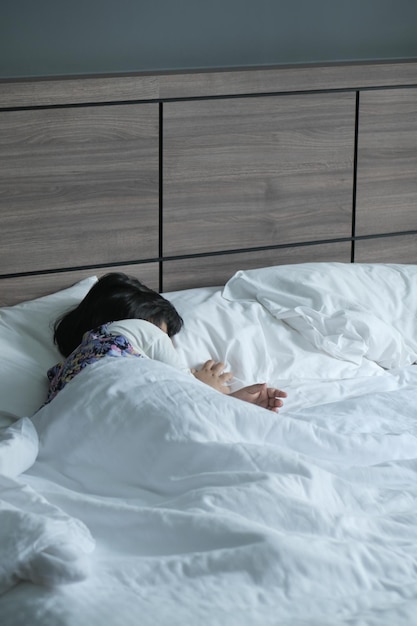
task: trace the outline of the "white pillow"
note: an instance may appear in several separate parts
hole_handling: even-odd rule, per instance
[[[279,323],[258,303],[226,302],[221,295],[221,288],[210,288],[193,289],[164,294],[174,305],[184,320],[184,327],[178,335],[174,336],[173,341],[182,361],[190,368],[199,367],[207,360],[224,361],[227,370],[234,373],[233,389],[255,382],[271,381],[278,369],[273,361],[273,350],[267,351],[265,334],[269,329],[268,316],[274,327],[274,335],[279,336]]]
[[[318,263],[296,264],[238,272],[229,280],[223,291],[223,296],[231,301],[254,300],[264,305],[270,313],[299,332],[316,348],[337,358],[359,363],[362,358],[367,358],[385,368],[403,367],[417,361],[417,265]]]
[[[16,418],[32,415],[44,401],[46,397],[48,383],[46,375],[47,370],[62,358],[53,342],[53,325],[56,319],[67,310],[77,305],[97,280],[95,276],[83,280],[71,287],[47,296],[13,306],[0,308],[0,412],[15,414]]]

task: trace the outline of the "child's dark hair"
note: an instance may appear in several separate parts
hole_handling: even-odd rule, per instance
[[[167,333],[171,337],[180,331],[183,325],[183,320],[171,303],[158,293],[149,288],[133,277],[120,273],[109,273],[99,279],[76,308],[69,311],[56,321],[54,328],[54,340],[63,356],[67,357],[81,342],[85,332],[96,328],[106,323],[127,319],[143,319],[160,326],[164,321],[167,326]]]

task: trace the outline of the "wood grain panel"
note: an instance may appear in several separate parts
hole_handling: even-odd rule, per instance
[[[360,93],[358,168],[356,235],[365,235],[413,230],[417,230],[417,89],[402,89]]]
[[[27,300],[33,299],[44,296],[69,287],[81,280],[91,276],[95,276],[99,277],[110,272],[117,271],[123,272],[134,276],[151,288],[155,290],[159,290],[159,267],[158,263],[150,263],[107,268],[77,270],[66,272],[60,272],[49,274],[42,274],[2,279],[0,277],[0,306],[11,306]]]
[[[61,77],[42,79],[36,78],[27,80],[23,79],[6,80],[0,81],[0,107],[42,106],[108,102],[157,99],[159,95],[159,81],[157,75],[151,75],[132,74],[119,76],[103,75],[97,76]]]
[[[164,105],[164,177],[163,200],[164,205],[163,244],[164,255],[172,255],[226,250],[351,236],[352,183],[353,170],[355,98],[350,94],[314,94],[291,96],[171,103]]]
[[[328,244],[309,245],[245,253],[241,253],[168,261],[163,262],[163,291],[170,291],[205,286],[213,286],[222,285],[238,270],[254,269],[269,266],[309,262],[351,262],[351,245],[348,241]]]
[[[174,72],[162,75],[159,79],[159,98],[202,97],[249,94],[280,93],[300,91],[346,89],[359,89],[369,87],[400,86],[417,84],[417,62],[411,61],[364,62],[294,65],[277,67],[216,70],[205,72]]]
[[[2,220],[0,235],[0,270],[1,274],[138,260],[158,257],[159,207],[158,150],[159,115],[157,104],[94,107],[7,112],[0,113],[0,209]]]
[[[355,262],[378,263],[394,263],[417,264],[417,234],[391,237],[383,237],[372,239],[359,240],[355,242]]]
[[[399,61],[335,63],[319,64],[299,64],[283,66],[219,69],[208,71],[179,71],[109,75],[1,80],[0,85],[0,107],[37,106],[141,100],[204,97],[317,90],[356,89],[417,84],[417,63],[413,60]]]

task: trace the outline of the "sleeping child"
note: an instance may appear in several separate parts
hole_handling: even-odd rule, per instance
[[[50,402],[69,381],[86,366],[105,356],[111,356],[155,359],[177,368],[189,371],[195,378],[221,392],[273,411],[278,410],[287,394],[279,389],[269,387],[264,383],[255,383],[231,393],[227,384],[233,377],[232,372],[224,372],[224,363],[207,360],[200,369],[188,369],[181,361],[171,339],[183,327],[183,320],[174,307],[168,300],[133,277],[120,273],[109,273],[98,280],[78,306],[66,313],[56,321],[54,329],[54,340],[65,360],[48,370],[49,388],[46,403]]]

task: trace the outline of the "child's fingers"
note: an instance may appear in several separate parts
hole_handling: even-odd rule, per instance
[[[225,365],[221,362],[217,362],[212,359],[209,359],[203,364],[202,369],[208,370],[212,371],[216,373],[220,372],[224,369]]]
[[[202,369],[209,371],[220,379],[225,382],[230,381],[233,377],[233,372],[224,372],[225,366],[224,362],[216,362],[211,359],[204,363]]]
[[[216,374],[221,374],[224,372],[225,364],[222,362],[213,362],[213,364],[211,368]]]
[[[287,397],[287,393],[281,390],[274,388],[268,388],[268,396],[271,398],[285,398]]]

